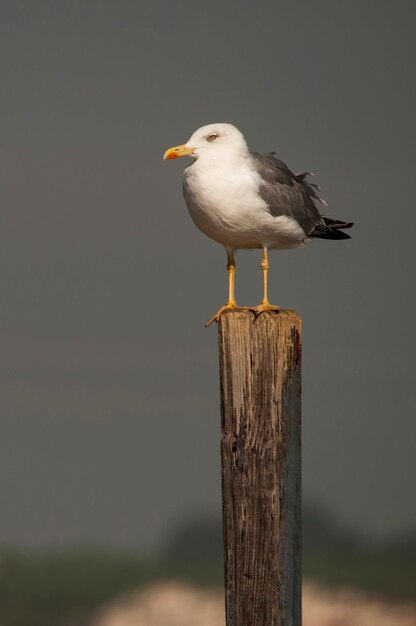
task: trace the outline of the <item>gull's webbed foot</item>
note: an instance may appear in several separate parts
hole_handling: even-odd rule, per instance
[[[272,304],[268,302],[263,302],[259,305],[254,307],[249,307],[249,310],[254,312],[256,316],[257,316],[264,312],[273,311],[279,311],[281,307]]]
[[[213,322],[218,322],[220,317],[225,311],[230,310],[237,310],[241,311],[243,310],[247,310],[247,307],[240,307],[235,303],[229,302],[218,310],[214,316],[205,324],[205,327],[209,327]]]

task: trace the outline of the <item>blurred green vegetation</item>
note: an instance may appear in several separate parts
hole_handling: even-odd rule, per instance
[[[217,559],[188,559],[177,561],[165,558],[150,558],[124,552],[114,552],[98,549],[78,549],[57,552],[0,550],[0,626],[83,626],[87,624],[92,612],[102,604],[121,594],[153,581],[176,578],[191,581],[203,585],[219,585],[222,580],[222,562]]]
[[[347,586],[369,592],[392,599],[416,600],[416,535],[414,531],[384,540],[375,540],[361,535],[344,527],[328,513],[313,505],[307,503],[303,508],[303,577],[314,579],[327,586]]]
[[[94,607],[126,589],[141,584],[153,574],[151,565],[144,560],[104,552],[97,550],[82,550],[78,549],[55,553],[34,551],[28,552],[0,551],[0,624],[10,626],[56,626],[62,624],[84,624],[87,616]]]
[[[401,555],[390,549],[361,550],[357,548],[353,550],[321,550],[305,549],[303,555],[303,574],[306,579],[314,579],[329,587],[342,586],[363,590],[393,600],[416,600],[416,554]]]
[[[416,534],[412,533],[382,542],[372,542],[360,535],[343,527],[327,513],[312,505],[303,505],[303,574],[305,578],[316,580],[327,586],[349,586],[392,599],[407,599],[416,600]],[[220,521],[201,519],[185,521],[172,533],[166,546],[165,553],[171,560],[180,563],[184,558],[203,561],[209,557],[223,563],[222,540],[222,529]]]
[[[150,582],[175,578],[202,585],[221,586],[223,582],[222,530],[219,520],[193,519],[179,524],[172,532],[158,557],[141,555],[134,551],[126,552],[101,549],[81,548],[57,551],[0,549],[0,626],[86,626],[93,612],[101,605],[128,591]],[[345,585],[394,599],[416,599],[416,543],[415,534],[385,544],[372,545],[338,527],[329,517],[316,510],[310,508],[304,511],[304,539],[303,562],[304,576],[330,586]]]

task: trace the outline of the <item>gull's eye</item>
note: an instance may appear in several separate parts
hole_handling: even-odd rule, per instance
[[[211,142],[215,141],[218,137],[218,134],[214,132],[213,132],[209,134],[207,138],[208,141]]]

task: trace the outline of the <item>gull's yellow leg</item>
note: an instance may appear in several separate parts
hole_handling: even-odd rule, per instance
[[[268,273],[269,267],[267,247],[263,247],[263,255],[261,265],[262,270],[263,274],[263,299],[261,304],[255,307],[251,307],[250,310],[252,310],[257,314],[266,311],[278,311],[279,307],[270,303],[268,299]]]
[[[235,271],[235,261],[233,251],[227,250],[227,256],[228,286],[228,299],[227,304],[220,308],[214,316],[206,323],[206,327],[210,326],[214,321],[218,321],[221,314],[225,311],[239,308],[236,302],[235,297],[234,287]]]

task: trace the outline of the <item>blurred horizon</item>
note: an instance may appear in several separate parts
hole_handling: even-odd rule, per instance
[[[162,536],[156,546],[145,546],[138,540],[136,544],[125,545],[91,540],[71,543],[31,545],[0,543],[0,557],[2,551],[23,552],[30,554],[43,554],[76,551],[102,551],[116,554],[130,553],[157,557],[179,559],[181,551],[185,558],[197,559],[213,557],[222,560],[222,516],[206,512],[194,512],[193,514],[179,515]],[[302,526],[303,546],[305,550],[325,550],[353,548],[359,552],[376,552],[396,548],[400,551],[407,548],[412,551],[416,549],[416,529],[410,525],[408,529],[391,534],[380,536],[369,534],[365,531],[346,525],[329,510],[310,500],[302,504]]]
[[[42,548],[18,549],[0,547],[0,622],[16,626],[92,626],[97,615],[105,616],[112,606],[140,607],[142,595],[170,588],[172,597],[181,597],[181,589],[197,590],[222,589],[224,572],[221,519],[195,516],[178,522],[155,552],[104,545],[85,545]],[[394,623],[401,624],[400,616],[409,615],[416,606],[416,534],[388,543],[374,543],[344,527],[335,519],[314,505],[310,504],[304,507],[303,524],[303,583],[306,596],[311,588],[329,602],[339,596],[361,599],[362,606],[357,607],[357,624],[363,624],[359,614],[383,599],[385,612],[389,608],[397,613]],[[130,622],[121,613],[117,626]],[[309,618],[309,600],[306,600],[305,625]],[[220,615],[224,602],[219,592],[218,597]],[[199,599],[194,609],[204,609]]]

